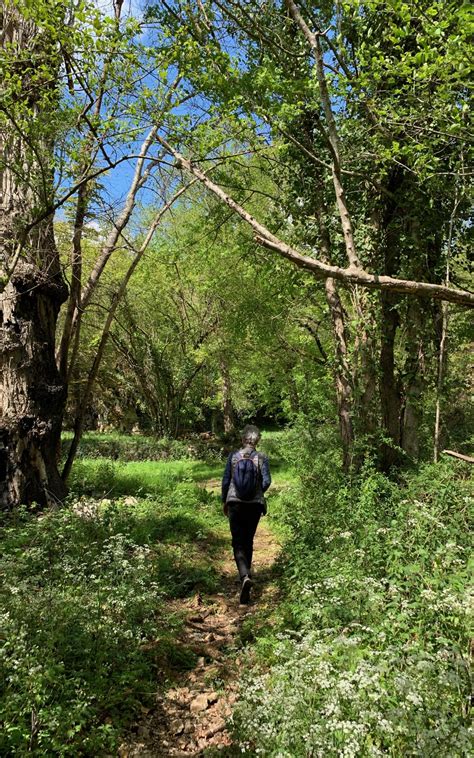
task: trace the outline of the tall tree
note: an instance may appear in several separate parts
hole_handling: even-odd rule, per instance
[[[56,31],[68,23],[67,2],[58,2],[52,9],[42,5],[39,13],[32,16],[28,4],[4,0],[0,6],[0,35],[2,46],[2,108],[0,112],[0,254],[2,285],[0,296],[1,329],[0,342],[1,389],[0,394],[0,500],[2,507],[9,507],[12,503],[37,501],[42,504],[62,497],[66,491],[57,469],[57,454],[65,393],[65,388],[56,367],[54,352],[56,324],[59,310],[67,295],[53,232],[52,213],[54,191],[53,162],[54,135],[50,119],[59,107],[60,40]]]

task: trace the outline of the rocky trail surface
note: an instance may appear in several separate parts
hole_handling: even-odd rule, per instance
[[[213,595],[201,596],[200,592],[190,599],[174,601],[176,613],[184,614],[185,624],[179,641],[198,656],[195,668],[179,677],[167,691],[157,693],[155,706],[151,709],[143,709],[143,719],[136,726],[132,737],[119,747],[118,758],[173,758],[195,756],[237,755],[226,725],[238,695],[238,682],[241,663],[239,652],[242,646],[242,632],[247,619],[257,612],[260,616],[270,614],[275,602],[277,589],[272,579],[273,567],[280,548],[264,517],[260,522],[254,542],[254,586],[250,605],[239,605],[239,586],[229,540],[225,553],[218,558],[218,566],[222,579],[221,591]],[[215,490],[215,482],[207,482],[206,488]]]

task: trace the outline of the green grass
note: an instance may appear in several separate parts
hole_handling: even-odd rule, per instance
[[[159,438],[155,436],[138,434],[131,435],[114,432],[101,433],[92,431],[86,433],[82,436],[77,456],[79,458],[107,458],[123,461],[133,461],[182,460],[187,459],[214,462],[221,460],[222,456],[222,449],[219,442],[202,440],[199,435],[194,435],[181,439]],[[72,432],[64,432],[62,436],[63,448],[63,456],[67,452],[72,436]]]
[[[164,461],[118,462],[107,458],[89,459],[85,458],[76,461],[71,477],[70,484],[72,490],[76,493],[103,495],[109,497],[120,497],[129,495],[141,497],[162,494],[171,490],[178,484],[182,482],[202,482],[212,478],[222,477],[223,464],[210,464],[198,461],[189,460],[179,461]]]
[[[174,488],[179,482],[203,482],[210,479],[221,479],[225,464],[225,459],[210,462],[192,459],[127,461],[115,460],[108,456],[85,458],[76,459],[70,481],[71,490],[79,494],[92,494],[110,497],[135,496],[147,496],[161,494]],[[295,482],[295,475],[290,465],[285,461],[281,448],[285,437],[284,432],[264,432],[259,450],[269,455],[274,491],[282,489]],[[94,443],[96,453],[100,446],[100,438],[109,443],[119,440],[143,441],[152,439],[114,434],[100,435],[90,432],[89,437]]]

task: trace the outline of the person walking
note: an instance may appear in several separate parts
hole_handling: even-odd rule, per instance
[[[252,586],[251,569],[254,537],[261,515],[266,513],[266,504],[264,495],[271,483],[271,478],[268,458],[264,454],[257,452],[256,448],[261,436],[259,429],[253,425],[246,425],[242,431],[241,436],[242,448],[229,454],[222,481],[222,497],[224,513],[228,517],[232,538],[233,552],[241,583],[240,604],[249,603]]]

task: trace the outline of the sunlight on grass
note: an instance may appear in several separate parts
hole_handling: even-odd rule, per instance
[[[110,497],[116,497],[129,495],[138,497],[160,494],[170,491],[180,482],[199,482],[222,476],[222,464],[208,464],[198,461],[189,460],[183,461],[163,461],[119,462],[104,458],[98,459],[83,459],[76,461],[72,472],[70,485],[72,490],[77,493],[102,495]]]
[[[180,482],[204,482],[208,480],[220,480],[225,466],[225,456],[222,461],[210,462],[190,459],[140,460],[119,461],[108,457],[84,457],[76,460],[71,477],[70,485],[74,493],[100,495],[109,497],[132,496],[140,497],[159,494],[170,491]],[[281,450],[284,432],[263,432],[260,449],[269,456],[273,482],[273,492],[285,488],[294,481],[294,473],[282,457]],[[114,434],[99,435],[91,432],[89,439],[94,445],[95,455],[100,449],[101,441],[114,442],[121,439],[125,446],[131,442],[139,446],[149,444],[152,438]],[[154,444],[159,444],[155,439]]]

